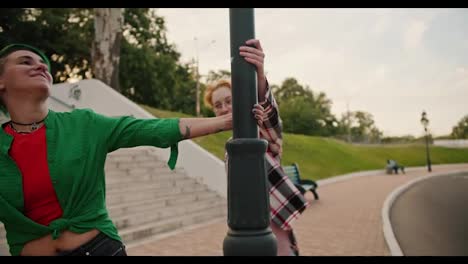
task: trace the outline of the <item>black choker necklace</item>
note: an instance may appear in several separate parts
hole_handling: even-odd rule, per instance
[[[30,133],[38,129],[40,124],[47,118],[45,118],[41,120],[40,121],[31,123],[29,124],[19,123],[11,120],[10,126],[15,132],[20,133]],[[20,131],[16,130],[13,126],[12,124],[20,125],[25,126],[31,126],[31,130],[30,132]]]

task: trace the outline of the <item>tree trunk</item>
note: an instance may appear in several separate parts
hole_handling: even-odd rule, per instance
[[[102,81],[114,89],[120,92],[119,79],[119,69],[120,51],[122,34],[123,20],[123,9],[119,8],[95,8],[95,17],[94,21],[95,37],[92,47],[92,53],[93,73],[94,77]]]

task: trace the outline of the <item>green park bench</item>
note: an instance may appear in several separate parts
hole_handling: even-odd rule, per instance
[[[319,197],[316,190],[318,186],[316,182],[312,180],[306,179],[301,179],[299,168],[296,162],[289,166],[283,166],[284,171],[295,185],[301,192],[303,194],[308,191],[310,191],[313,193],[315,200],[319,200]]]

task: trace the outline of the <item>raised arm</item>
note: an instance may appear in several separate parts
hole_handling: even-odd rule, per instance
[[[257,72],[257,78],[258,82],[257,86],[258,94],[258,100],[259,104],[255,105],[253,111],[260,129],[260,137],[266,139],[269,143],[268,149],[275,155],[281,155],[282,149],[282,132],[280,122],[278,107],[272,93],[267,81],[264,70],[264,61],[265,55],[259,40],[255,39],[251,39],[245,42],[247,46],[240,46],[240,55],[243,56],[246,61],[256,66]]]
[[[267,87],[267,82],[264,70],[264,61],[265,55],[262,47],[259,40],[255,39],[251,39],[246,41],[246,45],[250,46],[242,46],[239,48],[241,57],[242,55],[246,61],[256,66],[257,79],[258,85],[257,84],[258,94],[258,100],[261,102],[265,100],[265,98]]]
[[[204,118],[181,118],[179,124],[180,133],[184,139],[188,139],[207,135],[212,134],[223,131],[232,130],[232,113],[216,117]]]
[[[95,135],[101,138],[100,142],[104,142],[102,147],[107,148],[107,152],[111,152],[117,149],[131,147],[148,145],[163,148],[171,147],[171,155],[168,164],[172,170],[175,166],[178,154],[178,150],[177,145],[179,141],[232,129],[232,114],[217,117],[207,118],[193,118],[149,119],[138,119],[129,116],[117,117],[109,117],[95,113],[91,110],[78,110],[87,114],[93,122],[88,126],[95,128]],[[96,128],[103,128],[97,130]]]

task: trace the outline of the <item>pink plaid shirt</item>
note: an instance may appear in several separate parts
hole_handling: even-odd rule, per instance
[[[264,139],[268,141],[268,145],[265,157],[266,159],[266,169],[268,177],[271,220],[284,230],[290,230],[292,222],[297,219],[302,212],[310,205],[304,197],[285,173],[281,166],[282,144],[282,129],[279,116],[278,105],[268,85],[266,93],[265,101],[259,103],[264,107],[265,111],[266,117],[259,126],[260,138]],[[227,169],[228,156],[226,151],[225,158],[226,167]]]

